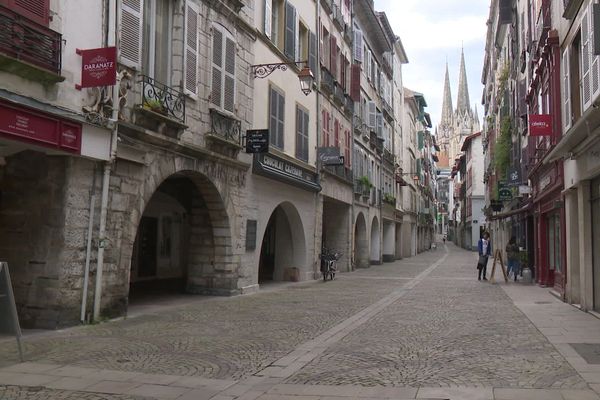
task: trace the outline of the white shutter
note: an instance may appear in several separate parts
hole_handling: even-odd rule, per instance
[[[197,84],[198,60],[198,23],[199,7],[193,2],[188,0],[186,4],[186,18],[185,41],[185,59],[184,63],[185,67],[185,81],[184,85],[185,93],[196,97],[198,93]]]
[[[581,26],[581,47],[582,45],[581,54],[582,58],[581,67],[581,74],[582,78],[581,83],[581,91],[583,110],[587,109],[591,103],[590,80],[590,63],[591,55],[590,57],[589,24],[589,20],[587,12],[583,16]]]
[[[143,0],[121,0],[120,19],[121,27],[120,34],[119,49],[120,61],[122,64],[139,70],[141,66],[142,34],[142,20],[144,5]]]
[[[376,113],[376,133],[378,138],[383,138],[383,117],[382,113]]]
[[[368,124],[369,128],[375,129],[376,127],[376,114],[377,116],[376,109],[376,105],[374,101],[369,101],[368,104]]]
[[[211,102],[217,106],[222,108],[222,94],[223,90],[222,86],[223,74],[223,33],[218,28],[214,27],[213,28],[212,67],[212,79]]]
[[[353,52],[354,60],[358,62],[362,62],[363,55],[362,52],[363,47],[362,38],[362,31],[356,27],[355,27],[354,31],[354,35]]]
[[[599,79],[600,79],[599,60],[599,56],[593,54],[594,46],[594,16],[593,9],[594,3],[592,2],[589,6],[589,10],[588,14],[589,18],[589,24],[590,28],[588,48],[590,52],[591,62],[591,68],[590,72],[591,76],[591,99],[594,99],[597,95],[600,88],[600,84]]]
[[[372,54],[370,50],[367,50],[367,76],[369,81],[373,80],[372,79],[372,66],[373,68],[372,59]]]
[[[570,72],[570,56],[569,47],[567,47],[563,53],[563,60],[562,58],[563,66],[563,124],[565,128],[565,132],[571,125],[571,107]]]
[[[264,32],[266,36],[270,39],[272,39],[272,0],[265,0],[264,26]]]
[[[234,113],[235,95],[235,68],[236,48],[234,40],[230,37],[226,35],[225,42],[225,55],[224,63],[225,68],[224,79],[223,108],[228,111]]]

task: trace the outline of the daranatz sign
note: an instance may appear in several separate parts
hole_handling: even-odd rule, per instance
[[[321,190],[321,186],[318,182],[318,175],[314,172],[294,164],[289,161],[270,153],[258,153],[254,155],[253,172],[259,175],[267,177],[308,190],[317,192]]]
[[[81,85],[78,85],[78,88],[94,87],[115,85],[116,81],[116,47],[110,47],[106,48],[102,48],[83,50],[76,52],[81,55],[82,60]]]

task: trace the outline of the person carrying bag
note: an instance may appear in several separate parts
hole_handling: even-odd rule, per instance
[[[479,239],[478,244],[478,248],[479,258],[477,267],[478,271],[478,280],[481,280],[483,274],[483,281],[488,281],[486,276],[488,259],[491,254],[491,242],[489,238],[489,233],[484,231],[483,237]]]

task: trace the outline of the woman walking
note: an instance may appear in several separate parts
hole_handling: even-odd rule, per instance
[[[510,240],[506,246],[506,250],[508,263],[508,272],[509,278],[512,270],[514,276],[514,280],[516,283],[520,268],[519,261],[519,248],[516,242],[515,236],[512,236]]]
[[[487,267],[488,259],[491,254],[491,245],[490,236],[488,232],[484,232],[482,239],[481,237],[478,242],[478,247],[479,257],[477,269],[478,269],[478,280],[481,280],[483,274],[483,280],[487,281],[486,273]]]

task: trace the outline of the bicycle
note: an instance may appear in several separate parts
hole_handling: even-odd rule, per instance
[[[332,281],[333,280],[337,271],[337,262],[341,257],[343,253],[333,252],[327,248],[323,248],[322,253],[320,256],[321,260],[321,271],[323,275],[323,280],[327,281],[328,276]]]

